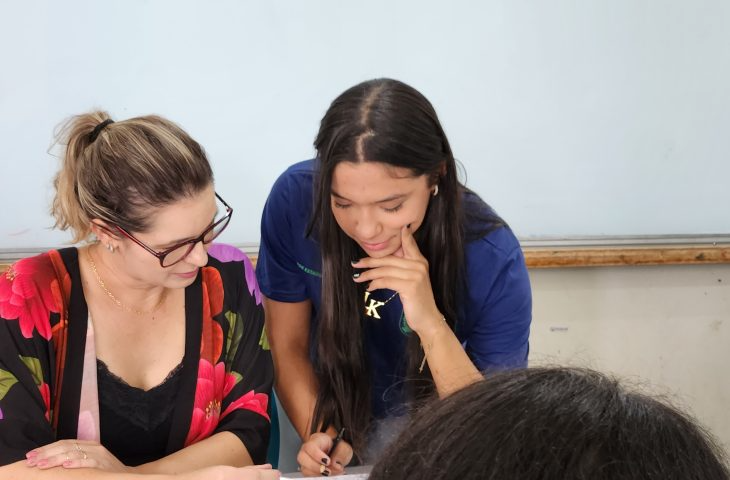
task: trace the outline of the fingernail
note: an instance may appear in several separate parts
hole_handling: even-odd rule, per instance
[[[323,476],[328,476],[330,475],[330,471],[326,469],[325,470],[321,472]]]
[[[47,460],[42,460],[37,463],[37,466],[42,467],[46,466],[48,464]]]
[[[360,262],[360,259],[354,259],[356,260],[352,260],[351,263],[351,264],[355,265],[353,264],[356,264]]]
[[[26,458],[35,458],[38,454],[39,453],[35,451],[31,451],[26,453]]]
[[[329,463],[329,459],[325,457],[321,459],[321,463],[324,465],[328,465]]]
[[[35,466],[36,464],[35,459],[33,459],[29,458],[27,461],[27,465],[30,466]]]
[[[409,229],[410,229],[411,225],[410,223],[408,224],[407,224],[406,228]]]
[[[353,273],[352,277],[354,278],[352,279],[356,279],[360,277],[361,275],[361,273],[359,272],[355,272],[357,273]]]
[[[71,461],[64,461],[62,464],[63,467],[69,467],[71,465]]]

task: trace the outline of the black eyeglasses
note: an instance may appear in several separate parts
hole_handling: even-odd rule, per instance
[[[229,223],[232,216],[233,210],[216,192],[215,197],[225,206],[226,212],[225,216],[215,222],[210,226],[199,236],[193,239],[182,242],[160,252],[153,249],[135,237],[125,229],[117,225],[114,226],[118,231],[153,255],[158,258],[162,267],[170,267],[184,260],[192,251],[198,243],[209,244],[223,232]]]

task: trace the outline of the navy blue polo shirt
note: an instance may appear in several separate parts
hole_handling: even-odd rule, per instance
[[[457,336],[471,359],[480,370],[523,367],[527,364],[529,331],[531,320],[531,289],[523,255],[517,239],[509,228],[500,227],[483,237],[465,244],[467,292],[460,307],[462,317],[457,320]],[[309,160],[292,165],[278,178],[271,191],[264,209],[261,224],[261,241],[256,272],[261,291],[270,299],[282,302],[312,301],[311,332],[315,331],[321,296],[321,257],[318,243],[306,235],[313,208],[313,185],[315,174],[315,161]],[[398,296],[380,306],[395,293],[386,289],[374,291],[364,304],[371,309],[365,339],[372,377],[372,408],[376,419],[402,414],[406,400],[403,387],[404,371],[404,352],[407,335],[412,334],[403,316],[403,309]],[[316,362],[315,349],[311,347],[312,361]]]

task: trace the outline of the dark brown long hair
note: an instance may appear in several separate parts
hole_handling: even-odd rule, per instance
[[[322,295],[316,335],[317,359],[315,370],[319,383],[319,391],[311,430],[347,426],[355,454],[363,452],[371,420],[371,400],[370,375],[364,343],[363,285],[353,283],[351,261],[365,255],[361,248],[340,229],[331,210],[331,186],[333,171],[339,162],[376,162],[407,169],[416,177],[426,175],[432,185],[438,185],[439,195],[431,198],[423,223],[415,234],[419,248],[429,263],[430,275],[436,304],[453,330],[459,315],[457,293],[464,284],[464,242],[472,236],[481,235],[503,223],[485,204],[480,203],[481,208],[462,209],[465,187],[459,182],[456,163],[451,148],[435,111],[430,102],[414,88],[393,79],[376,79],[359,84],[347,90],[334,100],[323,118],[315,143],[318,172],[314,190],[314,210],[309,233],[319,240],[322,258]],[[405,363],[411,400],[427,398],[435,390],[429,370],[417,372],[422,353],[417,335],[411,334],[407,342]],[[466,232],[465,225],[476,225],[475,229]]]

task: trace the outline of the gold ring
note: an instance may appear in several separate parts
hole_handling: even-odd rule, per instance
[[[74,442],[75,447],[77,451],[83,455],[83,460],[86,460],[88,457],[87,453],[79,446],[78,442]]]

